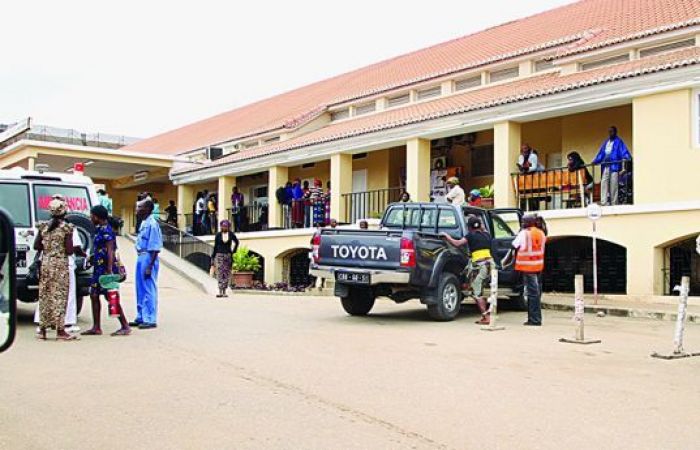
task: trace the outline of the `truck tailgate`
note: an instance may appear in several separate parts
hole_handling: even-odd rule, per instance
[[[322,230],[319,251],[319,265],[324,266],[375,269],[396,269],[400,267],[400,246],[402,231],[368,230]]]

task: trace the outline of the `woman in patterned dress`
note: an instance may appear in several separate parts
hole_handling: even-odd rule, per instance
[[[211,257],[211,261],[212,269],[215,269],[218,283],[219,291],[217,298],[227,297],[226,290],[230,283],[232,263],[232,254],[236,252],[239,242],[234,233],[230,231],[231,223],[227,220],[220,221],[220,231],[215,235],[214,248]]]
[[[56,329],[56,339],[67,341],[76,339],[76,337],[66,332],[64,328],[65,315],[69,292],[69,263],[68,258],[73,252],[73,226],[65,221],[67,209],[65,200],[54,198],[49,204],[49,211],[52,218],[49,222],[41,223],[38,227],[38,234],[34,243],[34,249],[41,253],[41,266],[39,286],[39,300],[40,322],[39,339],[46,340],[46,332],[49,327]]]
[[[90,293],[93,321],[93,327],[81,334],[86,335],[102,335],[100,295],[106,296],[108,292],[100,286],[99,279],[102,275],[111,274],[120,274],[120,263],[117,257],[116,235],[108,221],[108,213],[106,208],[101,205],[96,205],[91,210],[91,220],[95,227],[95,231],[92,260],[93,272],[90,283]],[[114,336],[125,336],[130,334],[130,327],[120,304],[118,319],[122,327],[110,335]]]

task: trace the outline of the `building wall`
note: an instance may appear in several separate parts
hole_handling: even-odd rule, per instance
[[[618,107],[602,109],[578,114],[563,116],[561,120],[561,142],[562,162],[569,152],[578,151],[586,163],[590,163],[596,155],[599,148],[608,135],[608,127],[615,125],[618,129],[618,134],[625,142],[634,156],[637,156],[635,147],[636,139],[633,139],[632,126],[632,105],[625,105]],[[524,125],[523,130],[527,129]]]
[[[561,117],[524,123],[521,128],[522,144],[528,144],[538,152],[539,162],[548,169],[552,168],[548,162],[548,155],[553,154],[557,154],[561,155],[563,142],[562,129],[562,124],[563,120]],[[513,167],[513,172],[517,171],[517,167]],[[561,160],[564,161],[564,155]]]
[[[493,175],[481,176],[474,176],[472,173],[471,150],[468,146],[461,144],[456,144],[449,150],[449,166],[463,167],[463,177],[460,181],[464,190],[468,192],[472,189],[481,187],[492,184],[494,179]],[[493,130],[484,130],[476,133],[476,139],[473,145],[475,147],[486,145],[493,145],[494,141],[494,137]]]
[[[367,170],[367,189],[368,191],[390,188],[390,151],[388,149],[367,153],[367,157],[359,159],[352,160],[353,171],[360,170]]]
[[[125,225],[125,230],[131,231],[132,227],[135,222],[135,204],[138,193],[146,191],[152,192],[159,203],[162,212],[167,206],[169,200],[173,200],[177,203],[177,187],[169,183],[155,183],[147,184],[125,189],[114,189],[109,180],[102,180],[96,179],[92,180],[97,184],[103,184],[113,201],[113,214],[123,218]]]
[[[669,202],[700,199],[700,185],[698,169],[700,168],[700,150],[692,146],[691,110],[692,106],[690,89],[647,96],[635,99],[633,103],[634,131],[634,153],[635,203]]]
[[[301,166],[289,167],[289,181],[292,181],[297,178],[303,180],[309,180],[309,184],[311,184],[316,177],[321,180],[325,189],[326,184],[330,179],[330,160],[323,160],[315,163],[315,166],[310,168],[304,168]],[[280,186],[276,186],[275,189]]]
[[[597,223],[597,236],[627,248],[627,295],[647,298],[652,295],[663,295],[663,275],[664,249],[670,244],[688,236],[700,234],[700,210],[656,213],[611,215],[605,215]],[[550,236],[592,236],[592,224],[585,216],[575,218],[567,218],[547,219]]]

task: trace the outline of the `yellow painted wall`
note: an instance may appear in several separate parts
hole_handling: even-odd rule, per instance
[[[619,107],[609,108],[561,117],[561,150],[563,154],[562,161],[564,162],[565,155],[572,151],[578,151],[586,163],[591,163],[602,143],[608,137],[608,128],[613,125],[618,128],[618,135],[624,140],[631,152],[635,157],[635,141],[632,134],[632,105],[625,105]]]
[[[635,203],[639,204],[651,202],[666,201],[700,200],[700,150],[692,146],[691,111],[691,90],[680,90],[633,99],[634,138],[635,145],[634,154]]]
[[[403,172],[405,175],[406,161],[406,150],[404,146],[395,148],[389,150],[389,180],[388,178],[389,187],[401,187],[401,176]]]
[[[623,246],[627,248],[627,295],[646,297],[663,294],[663,249],[680,238],[700,234],[700,210],[689,211],[605,216],[597,223],[598,237]],[[569,219],[547,219],[550,237],[565,236],[592,236],[591,222],[586,218],[571,218]]]
[[[547,156],[552,153],[557,154],[562,154],[562,118],[553,118],[551,119],[542,120],[531,122],[523,123],[521,129],[522,134],[521,136],[523,144],[527,143],[538,152],[539,161],[548,169]],[[517,171],[517,167],[513,167],[512,172]],[[564,156],[561,161],[564,162]]]
[[[312,185],[314,178],[319,178],[322,182],[325,190],[326,183],[330,180],[330,160],[317,161],[314,167],[308,168],[304,168],[301,166],[289,167],[289,181],[292,181],[297,178],[304,180],[309,180],[309,184]]]
[[[352,160],[352,167],[353,171],[358,170],[367,170],[367,190],[372,190],[387,189],[390,185],[390,151],[387,149],[367,153],[366,158],[356,159]]]

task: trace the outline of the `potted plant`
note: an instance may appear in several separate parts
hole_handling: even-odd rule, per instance
[[[234,285],[238,288],[251,288],[253,284],[253,279],[254,273],[260,269],[259,257],[251,254],[248,248],[244,246],[240,246],[234,254],[232,266]]]
[[[494,191],[493,185],[487,185],[479,189],[481,194],[482,202],[482,208],[490,209],[494,207],[493,197]]]

